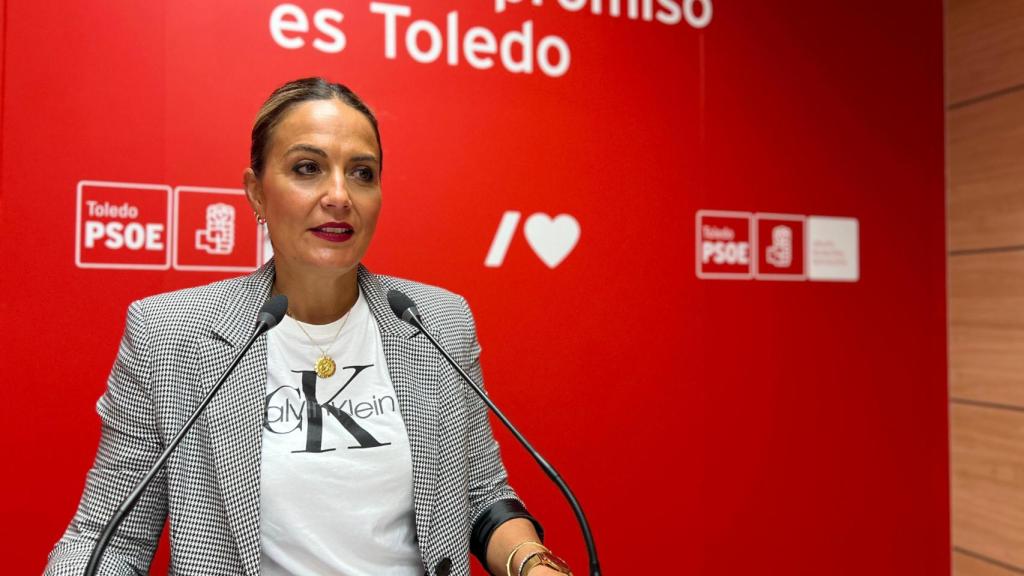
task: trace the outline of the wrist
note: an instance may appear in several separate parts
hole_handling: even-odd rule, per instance
[[[547,548],[528,554],[520,565],[516,576],[538,576],[559,574],[568,576],[572,576],[572,572],[566,562],[552,553]]]
[[[539,542],[533,541],[524,541],[515,546],[508,555],[505,572],[504,576],[519,576],[519,570],[524,562],[528,557],[536,552],[541,552],[549,550]]]

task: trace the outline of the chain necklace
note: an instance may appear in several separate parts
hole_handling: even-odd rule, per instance
[[[345,315],[339,327],[337,332],[326,349],[320,346],[303,327],[301,322],[294,318],[290,312],[287,314],[294,319],[297,325],[315,347],[321,351],[321,355],[317,360],[314,367],[318,376],[325,379],[330,377],[336,372],[336,364],[332,357],[327,352],[332,345],[336,342],[355,306],[353,306]]]

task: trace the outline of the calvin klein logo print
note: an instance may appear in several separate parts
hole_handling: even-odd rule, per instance
[[[323,431],[325,424],[325,413],[340,425],[358,443],[347,447],[351,449],[374,448],[390,445],[390,442],[380,442],[357,422],[356,418],[363,419],[373,416],[396,411],[394,397],[373,398],[373,402],[355,402],[349,399],[337,403],[341,394],[365,370],[372,365],[346,366],[341,370],[353,370],[348,379],[336,393],[322,403],[318,398],[316,389],[317,377],[316,371],[292,371],[299,375],[301,387],[281,386],[266,395],[264,409],[264,427],[274,434],[288,434],[301,430],[305,430],[305,448],[292,453],[320,453],[336,450],[323,447]],[[293,396],[299,396],[301,400],[292,402]]]

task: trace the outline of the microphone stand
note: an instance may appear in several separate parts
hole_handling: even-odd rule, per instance
[[[393,309],[399,317],[419,330],[441,354],[452,368],[456,370],[482,400],[534,459],[544,472],[557,486],[571,506],[581,529],[589,557],[589,575],[600,576],[600,568],[596,548],[590,528],[581,506],[569,487],[551,464],[547,462],[484,392],[478,383],[474,381],[444,349],[440,344],[425,328],[411,299],[399,292],[408,302],[408,307],[399,312],[390,295],[398,291],[392,290],[389,294]]]

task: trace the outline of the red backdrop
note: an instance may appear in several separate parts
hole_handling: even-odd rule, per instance
[[[607,574],[943,574],[949,571],[943,161],[942,4],[920,0],[869,6],[862,3],[726,1],[661,1],[613,2],[413,2],[396,22],[394,59],[387,56],[387,19],[362,0],[298,0],[271,24],[277,1],[171,2],[3,1],[2,144],[0,151],[0,259],[4,264],[0,350],[10,419],[3,435],[2,511],[7,573],[38,573],[75,509],[100,431],[94,408],[115,355],[127,304],[144,296],[238,274],[261,258],[245,206],[239,208],[234,255],[223,261],[190,243],[203,221],[203,193],[229,204],[247,163],[248,133],[258,105],[274,87],[291,78],[319,74],[355,87],[379,113],[386,157],[384,213],[366,263],[374,270],[444,286],[468,296],[478,320],[491,394],[571,483],[589,514]],[[701,209],[851,218],[859,224],[855,277],[840,281],[699,278],[695,223]],[[514,483],[548,530],[551,544],[583,573],[586,556],[569,508],[506,434],[498,432]],[[530,33],[531,72],[514,72],[524,57],[514,35],[505,66],[476,25],[488,29],[498,45],[507,32]],[[484,261],[509,210],[522,215],[498,246],[489,267]],[[411,53],[406,32],[416,19],[433,22],[440,39],[434,58],[430,25],[418,23]],[[794,248],[802,267],[812,247],[799,229]],[[136,206],[135,216],[103,211],[106,202]],[[459,27],[454,43],[446,21],[454,10]],[[157,269],[109,267],[149,262]]]

